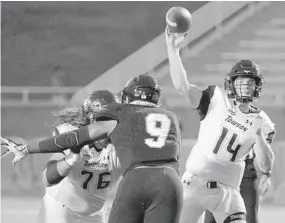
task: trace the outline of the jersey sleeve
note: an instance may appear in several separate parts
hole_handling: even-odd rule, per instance
[[[261,110],[260,115],[263,119],[262,127],[261,128],[263,133],[265,134],[267,142],[270,144],[274,141],[276,133],[276,128],[275,123],[273,123],[266,113],[263,110],[262,112]]]
[[[113,120],[120,121],[123,114],[122,104],[114,103],[112,103],[105,106],[103,106],[101,110],[95,114],[95,117],[96,121],[104,121]]]
[[[208,112],[211,108],[213,103],[214,96],[216,88],[218,88],[218,87],[214,85],[210,85],[205,89],[203,90],[199,105],[196,110],[197,110],[198,113],[200,117],[201,122],[204,118],[205,118]]]
[[[120,167],[119,161],[117,155],[116,157],[116,153],[115,148],[113,144],[109,144],[106,149],[107,149],[110,156],[110,160],[111,168],[113,171],[118,170]]]

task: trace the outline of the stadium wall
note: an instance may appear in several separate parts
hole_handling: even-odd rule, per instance
[[[167,61],[167,55],[164,37],[164,33],[163,33],[147,44],[101,75],[91,83],[74,94],[71,100],[71,102],[76,104],[81,102],[89,94],[96,89],[107,89],[113,92],[119,92],[126,81],[130,78],[142,73],[148,72],[153,70],[158,66],[166,61]],[[245,9],[247,5],[251,4],[251,2],[241,1],[234,1],[232,2],[211,2],[206,4],[197,10],[192,14],[195,25],[191,30],[191,34],[188,40],[185,44],[186,45],[197,40],[210,30],[220,25],[224,21],[240,10]],[[191,4],[189,2],[189,8],[191,8]]]

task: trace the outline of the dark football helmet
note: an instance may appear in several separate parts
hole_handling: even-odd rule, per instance
[[[237,100],[237,101],[242,103],[251,102],[254,100],[258,100],[259,99],[261,94],[264,81],[261,70],[257,64],[250,60],[239,60],[234,66],[230,68],[225,79],[224,86],[225,89],[228,90],[228,96]],[[237,91],[235,87],[234,82],[237,77],[249,77],[255,80],[255,88],[254,92],[252,96],[248,96],[238,95]]]
[[[117,100],[116,96],[109,91],[105,90],[97,90],[99,91],[95,91],[88,96],[84,101],[82,107],[82,113],[86,120],[86,124],[89,124],[93,122],[95,113],[99,111],[100,110],[102,106],[115,102],[117,102]]]
[[[160,89],[156,80],[152,77],[146,74],[142,74],[144,75],[139,75],[135,77],[130,79],[126,84],[121,94],[121,102],[124,103],[130,103],[134,101],[141,101],[151,103],[155,105],[157,105],[159,101],[160,95]]]
[[[82,112],[83,116],[85,119],[85,124],[87,125],[93,122],[94,122],[94,117],[96,113],[100,110],[102,106],[106,105],[111,103],[118,102],[116,96],[109,91],[105,90],[97,90],[99,91],[95,91],[86,98],[83,103],[82,108]],[[98,140],[89,145],[90,148],[94,148],[95,149],[99,152],[100,151],[107,146],[110,142],[110,138],[107,136],[100,139]]]

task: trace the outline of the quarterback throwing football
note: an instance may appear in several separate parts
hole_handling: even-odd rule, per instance
[[[170,73],[173,84],[180,94],[185,96],[190,106],[198,112],[200,116],[200,127],[198,139],[188,158],[186,165],[186,170],[182,178],[184,194],[184,204],[181,219],[181,223],[193,223],[198,222],[199,218],[203,215],[204,211],[208,210],[212,212],[217,222],[225,222],[246,223],[246,211],[243,199],[240,194],[239,189],[245,166],[245,158],[253,148],[256,154],[257,163],[261,171],[270,176],[274,160],[274,156],[269,142],[275,134],[275,126],[264,112],[252,105],[253,101],[259,99],[263,84],[263,77],[258,65],[249,60],[242,60],[237,62],[228,72],[226,76],[223,89],[217,86],[208,86],[204,91],[189,82],[179,54],[181,44],[185,35],[170,33],[166,28],[166,39],[170,68]]]

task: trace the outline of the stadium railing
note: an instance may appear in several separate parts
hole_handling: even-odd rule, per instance
[[[18,106],[18,107],[22,106],[39,107],[57,105],[66,105],[70,103],[70,100],[73,94],[82,88],[81,86],[63,87],[51,87],[47,86],[39,87],[29,86],[25,87],[7,86],[1,86],[1,106]],[[260,100],[259,105],[266,107],[266,106],[283,107],[285,106],[285,89],[282,87],[274,87],[274,89],[268,88],[264,88],[263,91],[262,100]],[[178,94],[173,87],[164,87],[163,90],[168,104],[175,104],[175,106],[181,107],[185,106],[185,102],[178,95]],[[214,84],[221,85],[216,78],[210,77],[191,77],[192,82],[199,86],[204,87],[209,83]],[[275,85],[274,83],[278,84],[279,79],[271,79],[269,84]]]
[[[45,86],[38,87],[34,86],[27,86],[23,87],[15,86],[1,86],[1,106],[33,106],[37,107],[42,106],[61,105],[65,105],[69,103],[70,99],[75,92],[82,88],[82,86],[59,87]]]

